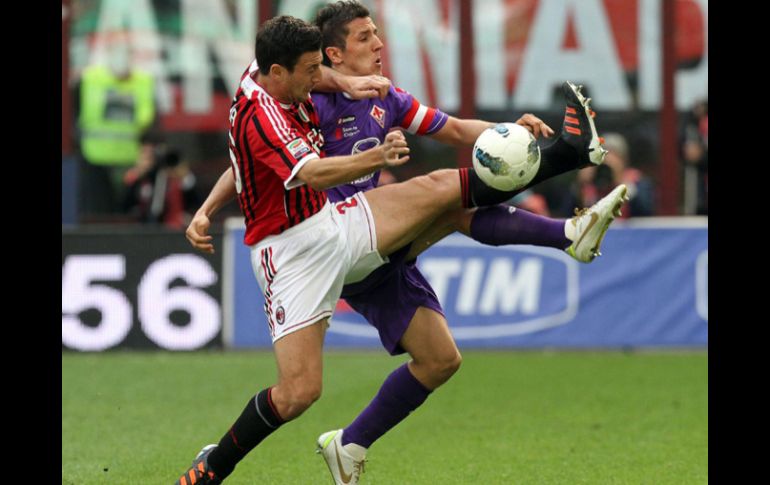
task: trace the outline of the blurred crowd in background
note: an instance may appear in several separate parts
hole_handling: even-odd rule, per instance
[[[192,164],[183,157],[184,147],[175,145],[159,125],[151,76],[128,65],[124,49],[115,49],[110,64],[89,66],[74,84],[73,95],[76,154],[79,166],[78,223],[158,223],[173,228],[183,228],[213,185],[212,177],[196,176],[197,171],[203,174],[218,173],[230,164],[226,158]],[[609,152],[603,165],[564,175],[552,182],[546,195],[538,186],[516,197],[509,203],[543,215],[568,218],[575,208],[591,206],[621,182],[629,187],[630,200],[622,209],[623,217],[656,216],[656,175],[634,163],[634,148],[621,132],[602,133]],[[681,117],[680,152],[683,188],[682,215],[708,215],[708,103],[704,99]],[[448,157],[445,153],[433,153],[424,147],[419,155],[423,158],[421,165],[428,168],[447,165],[447,161],[432,161],[431,157]],[[409,178],[410,173],[398,174],[385,170],[380,180],[382,185]],[[225,214],[238,215],[237,208],[234,203]],[[541,145],[549,144],[550,140],[541,140]],[[558,121],[552,127],[559,130]]]

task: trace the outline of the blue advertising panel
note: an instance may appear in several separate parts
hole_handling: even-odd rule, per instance
[[[453,334],[461,348],[547,348],[703,347],[708,345],[708,232],[706,219],[678,225],[672,220],[647,220],[642,225],[617,223],[607,233],[602,248],[603,256],[588,264],[578,263],[562,251],[531,246],[487,247],[461,235],[450,236],[419,257],[418,265],[432,285],[443,306]],[[226,317],[225,343],[236,348],[271,346],[266,321],[262,308],[264,300],[253,275],[247,247],[242,244],[243,232],[241,228],[228,231],[227,243],[232,277],[224,276],[232,286],[232,291],[226,291],[224,302],[232,310]],[[377,332],[341,300],[332,319],[326,340],[326,347],[380,347]]]

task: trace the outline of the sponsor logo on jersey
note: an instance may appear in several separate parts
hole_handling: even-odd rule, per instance
[[[386,111],[377,105],[373,105],[370,114],[381,127],[384,128],[384,123],[385,123],[384,119],[385,117]]]
[[[362,139],[355,142],[352,149],[351,154],[354,155],[368,150],[376,147],[380,145],[381,143],[380,139],[376,137],[367,137],[369,138]]]
[[[371,173],[362,177],[349,182],[351,184],[358,184],[362,183],[367,182],[374,177],[375,173]]]
[[[341,118],[338,119],[337,124],[344,124],[354,122],[356,118],[354,115],[350,115],[352,116],[349,116]]]
[[[287,148],[294,157],[295,159],[299,160],[306,155],[311,151],[310,147],[308,146],[302,138],[297,138],[286,145]]]
[[[359,127],[354,125],[352,126],[348,126],[342,127],[343,137],[346,138],[357,136],[360,132]]]

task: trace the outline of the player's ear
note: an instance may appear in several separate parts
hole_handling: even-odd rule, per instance
[[[285,67],[278,64],[272,64],[269,71],[270,75],[281,81],[288,71]]]
[[[330,60],[333,66],[334,65],[342,63],[342,49],[338,47],[330,46],[324,49],[326,55]]]

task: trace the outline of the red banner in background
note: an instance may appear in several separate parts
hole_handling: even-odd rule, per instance
[[[596,100],[597,107],[607,110],[657,110],[660,106],[659,66],[660,56],[660,0],[474,0],[473,9],[478,108],[486,110],[535,109],[552,110],[555,78],[573,80],[601,93]],[[244,0],[177,1],[165,0],[131,3],[110,1],[90,2],[73,0],[70,45],[70,79],[77,79],[85,65],[104,61],[107,43],[127,33],[135,64],[154,74],[163,126],[170,131],[223,131],[227,118],[222,116],[242,71],[253,55],[253,45],[262,3]],[[369,0],[364,2],[372,11],[386,45],[383,67],[394,81],[425,102],[451,112],[459,107],[459,12],[457,0]],[[694,99],[707,97],[707,0],[677,0],[676,5],[676,51],[678,68],[677,107],[684,110]],[[284,0],[276,13],[312,18],[315,8],[297,0]]]

